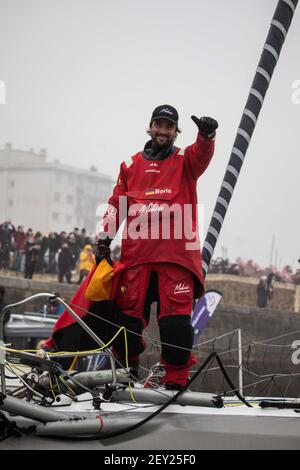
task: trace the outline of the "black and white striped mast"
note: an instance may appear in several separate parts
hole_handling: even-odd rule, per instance
[[[284,42],[297,6],[298,0],[279,0],[275,12],[273,16],[268,34],[254,78],[238,129],[228,164],[208,230],[203,246],[202,254],[203,264],[203,274],[206,276],[214,251],[232,195],[256,124],[267,91]]]

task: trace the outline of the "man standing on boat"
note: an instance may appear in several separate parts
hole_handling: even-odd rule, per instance
[[[129,362],[133,369],[137,369],[139,356],[146,349],[141,335],[149,321],[151,302],[158,300],[158,322],[162,345],[160,362],[164,366],[165,374],[162,381],[168,389],[181,389],[188,384],[190,366],[195,362],[191,350],[193,342],[193,332],[190,320],[194,298],[202,296],[204,281],[197,223],[197,180],[207,168],[214,153],[214,141],[218,122],[210,117],[191,117],[198,129],[197,137],[195,143],[182,150],[173,145],[180,131],[178,125],[178,114],[175,108],[169,105],[160,105],[153,111],[147,133],[152,137],[146,144],[143,150],[132,157],[129,162],[121,164],[120,173],[103,220],[103,231],[98,242],[97,263],[105,258],[110,262],[110,244],[125,217],[126,221],[122,242],[121,262],[126,266],[119,283],[116,301],[118,308],[116,322],[135,334],[128,333]],[[120,334],[114,344],[114,352],[121,362],[125,363],[125,351],[123,339]]]

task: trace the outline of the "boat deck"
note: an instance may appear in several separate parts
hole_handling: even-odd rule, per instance
[[[253,407],[249,408],[231,401],[222,408],[171,405],[154,419],[135,430],[118,437],[106,439],[96,438],[91,439],[76,437],[65,438],[61,437],[26,436],[19,438],[11,437],[0,443],[1,449],[13,450],[18,449],[34,450],[41,449],[112,450],[206,450],[218,449],[219,450],[300,449],[300,413],[296,410],[291,409],[261,408],[255,402]],[[85,401],[88,397],[82,394],[80,403],[74,403],[69,406],[53,407],[56,411],[75,413],[80,416],[87,416],[91,418],[103,413],[108,414],[117,412],[120,419],[124,418],[129,427],[138,418],[143,419],[158,409],[158,405],[123,403],[108,403],[101,405],[101,411],[91,410],[89,401]],[[27,422],[26,418],[17,418],[18,426]]]

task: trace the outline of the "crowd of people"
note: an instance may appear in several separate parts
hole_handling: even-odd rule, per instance
[[[279,270],[274,266],[270,266],[266,268],[263,268],[252,260],[245,261],[238,257],[234,263],[230,262],[228,258],[224,258],[220,257],[212,261],[209,271],[211,273],[219,273],[246,276],[258,278],[259,281],[256,287],[256,305],[260,308],[265,308],[269,306],[272,300],[274,291],[274,282],[294,283],[292,284],[300,285],[300,268],[293,272],[292,268],[288,265]],[[300,258],[297,262],[300,263]]]
[[[65,231],[43,234],[39,231],[34,232],[30,227],[25,231],[24,227],[20,225],[16,228],[10,221],[5,221],[0,226],[0,270],[6,271],[10,270],[23,273],[25,278],[32,279],[35,273],[57,274],[59,282],[66,282],[71,283],[74,273],[78,274],[77,282],[80,284],[91,268],[95,261],[95,254],[97,246],[97,240],[95,235],[87,235],[85,227],[80,230],[76,226],[69,234]],[[261,280],[265,280],[269,274],[273,273],[275,281],[289,283],[300,284],[300,268],[294,272],[288,264],[280,270],[273,266],[263,268],[252,260],[245,261],[238,257],[233,263],[227,258],[220,257],[212,260],[208,273],[219,273],[255,277]],[[120,256],[120,246],[116,246],[112,253],[112,258],[118,260]]]
[[[95,262],[96,243],[97,243],[96,237],[92,235],[87,235],[85,227],[81,231],[76,226],[69,234],[65,231],[43,234],[39,231],[34,232],[32,228],[25,229],[20,225],[16,227],[9,221],[5,221],[0,226],[0,270],[7,271],[13,271],[17,273],[23,273],[25,278],[32,279],[35,273],[43,274],[45,273],[57,275],[59,283],[66,282],[71,284],[73,275],[78,273],[78,277],[75,282],[80,284]],[[118,259],[120,252],[120,248],[116,247],[112,254],[114,259]]]
[[[252,260],[243,261],[239,256],[234,262],[230,262],[228,258],[225,259],[220,257],[211,262],[209,273],[219,273],[255,277],[261,279],[267,278],[270,273],[273,273],[274,281],[288,283],[300,284],[300,269],[297,269],[294,273],[290,265],[285,266],[280,270],[273,266],[271,266],[264,268]],[[300,263],[300,258],[297,262]]]

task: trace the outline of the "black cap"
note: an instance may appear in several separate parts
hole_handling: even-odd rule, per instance
[[[161,119],[166,119],[170,121],[178,127],[178,119],[179,119],[177,110],[173,107],[169,105],[165,104],[166,105],[161,105],[155,108],[152,114],[150,123],[151,125],[154,120]]]

